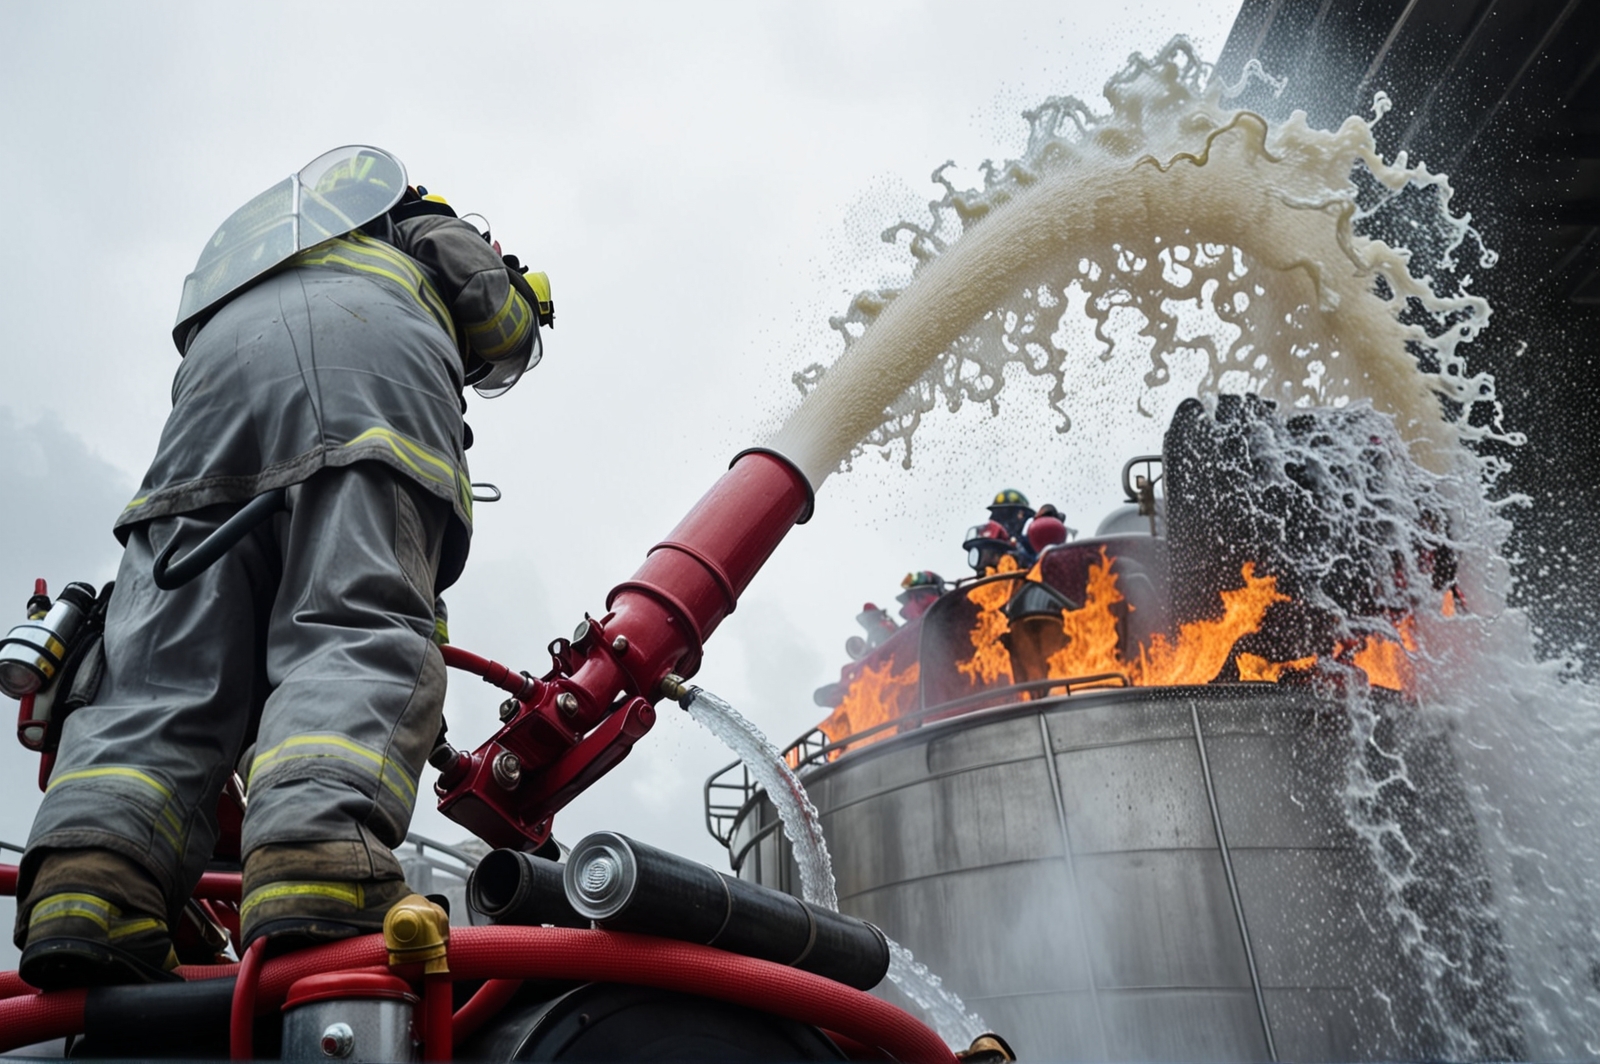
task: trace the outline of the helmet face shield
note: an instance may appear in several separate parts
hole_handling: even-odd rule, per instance
[[[379,149],[363,145],[350,145],[325,153],[246,203],[227,218],[204,247],[193,271],[185,280],[173,337],[182,353],[187,327],[203,313],[298,252],[351,231],[384,214],[399,201],[406,188],[406,170],[397,158]]]
[[[539,363],[542,358],[542,336],[536,320],[533,324],[533,341],[528,355],[523,358],[509,358],[493,362],[483,362],[469,376],[467,383],[471,385],[480,397],[491,399],[505,394],[519,381],[522,375]]]

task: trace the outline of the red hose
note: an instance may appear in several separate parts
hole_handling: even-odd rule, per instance
[[[23,981],[18,973],[13,971],[0,972],[0,1000],[8,999],[16,996],[33,994],[37,993],[36,988]]]
[[[522,979],[491,979],[485,983],[462,1008],[455,1013],[452,1023],[452,1040],[454,1045],[458,1045],[476,1031],[482,1024],[500,1011],[524,984]]]
[[[869,994],[802,971],[693,944],[606,931],[535,927],[452,927],[449,956],[452,976],[458,979],[557,979],[624,983],[673,990],[726,1001],[832,1030],[860,1043],[880,1047],[900,1061],[954,1064],[954,1055],[931,1029],[896,1007]],[[383,965],[388,958],[380,935],[371,935],[293,953],[266,963],[261,970],[255,1005],[260,1010],[280,1004],[295,980],[322,972]],[[0,1000],[0,1051],[82,1030],[82,991]],[[184,970],[188,978],[226,974],[228,966],[207,966]]]
[[[514,695],[526,695],[530,681],[520,673],[503,664],[477,655],[450,644],[440,646],[443,658],[447,666],[476,675],[491,685]]]
[[[0,1002],[0,1052],[83,1032],[85,990],[71,990],[48,994],[31,994],[15,996]]]
[[[238,967],[230,1017],[230,1059],[237,1061],[249,1061],[254,1059],[253,1024],[258,998],[258,980],[261,972],[263,951],[267,943],[267,938],[259,938],[248,947]]]

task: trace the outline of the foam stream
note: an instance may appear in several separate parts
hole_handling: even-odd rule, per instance
[[[1363,398],[1393,414],[1429,463],[1442,467],[1463,425],[1441,418],[1441,394],[1455,407],[1494,402],[1492,381],[1467,372],[1461,345],[1475,337],[1489,318],[1487,303],[1464,292],[1442,293],[1409,269],[1411,253],[1364,234],[1363,219],[1408,187],[1432,188],[1442,209],[1451,194],[1445,177],[1378,156],[1370,122],[1354,116],[1334,131],[1311,130],[1300,117],[1273,129],[1251,112],[1230,110],[1205,86],[1207,69],[1180,38],[1151,61],[1137,57],[1105,87],[1111,110],[1098,115],[1076,98],[1053,98],[1027,114],[1031,136],[1024,156],[1000,166],[985,164],[986,187],[960,191],[938,169],[933,177],[947,189],[927,224],[904,221],[884,232],[885,240],[907,239],[915,274],[906,286],[861,293],[835,324],[848,346],[832,367],[812,366],[795,376],[806,398],[770,443],[799,463],[816,486],[864,445],[900,445],[909,465],[913,432],[934,407],[995,401],[1009,366],[1052,379],[1052,402],[1065,420],[1077,360],[1061,325],[1089,314],[1101,349],[1087,356],[1142,363],[1148,387],[1158,387],[1170,377],[1169,359],[1197,352],[1210,361],[1203,389],[1215,389],[1231,371],[1247,387],[1285,402]],[[1449,271],[1471,230],[1444,212],[1449,229],[1434,263]],[[1142,320],[1141,344],[1118,344],[1114,325],[1130,313]],[[1193,310],[1222,323],[1210,336],[1192,331]],[[1426,349],[1436,369],[1422,374],[1408,344]]]

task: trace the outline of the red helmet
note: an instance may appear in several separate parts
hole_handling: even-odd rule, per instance
[[[1058,516],[1041,515],[1035,517],[1029,525],[1026,532],[1029,545],[1035,554],[1042,552],[1047,547],[1067,542],[1069,530]]]

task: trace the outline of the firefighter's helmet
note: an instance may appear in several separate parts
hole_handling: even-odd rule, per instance
[[[970,528],[962,547],[968,551],[968,564],[979,574],[996,567],[1000,558],[1012,551],[1015,545],[1013,537],[999,521],[992,520]]]
[[[1028,500],[1024,494],[1017,490],[1007,488],[997,493],[991,504],[991,508],[1003,506],[1017,506],[1031,510]]]
[[[902,591],[897,597],[902,618],[909,621],[921,615],[942,595],[945,589],[945,582],[939,574],[928,570],[909,572],[902,581]]]
[[[999,522],[1013,539],[1020,539],[1026,522],[1034,516],[1035,512],[1024,495],[1019,491],[1007,488],[997,493],[988,508],[989,514],[994,521]]]

